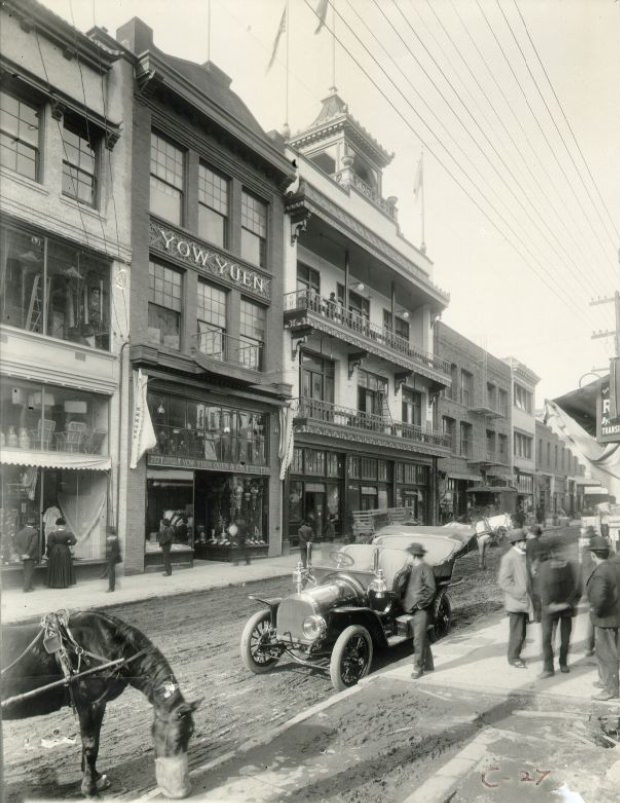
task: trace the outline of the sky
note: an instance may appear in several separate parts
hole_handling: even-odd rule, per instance
[[[417,246],[424,240],[436,284],[451,295],[443,321],[497,357],[515,356],[541,378],[536,394],[537,405],[595,379],[592,370],[607,370],[616,345],[613,337],[592,337],[593,333],[615,330],[614,304],[591,302],[611,297],[620,287],[620,2],[616,0],[329,0],[325,26],[316,34],[318,0],[288,0],[289,14],[271,69],[267,70],[286,0],[45,0],[44,4],[83,32],[95,24],[113,33],[135,15],[152,27],[157,48],[201,64],[210,59],[232,78],[231,88],[240,96],[266,131],[288,125],[293,133],[310,125],[333,84],[358,122],[394,156],[383,177],[383,196],[398,196],[399,222],[403,235]],[[414,178],[423,152],[423,192],[413,193]]]

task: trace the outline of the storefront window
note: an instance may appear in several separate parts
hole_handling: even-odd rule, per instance
[[[0,235],[0,316],[3,323],[30,331],[108,351],[110,344],[110,266],[82,250],[54,239],[25,233],[9,227],[2,227]]]
[[[267,465],[266,436],[267,417],[262,414],[205,404],[192,400],[151,392],[148,399],[149,408],[158,444],[150,453],[175,457],[202,459],[252,465]]]
[[[55,528],[56,520],[61,517],[65,518],[68,528],[76,535],[77,543],[74,548],[74,562],[104,559],[107,509],[108,474],[104,471],[69,469],[43,468],[25,465],[8,465],[4,464],[0,476],[0,553],[3,564],[21,563],[13,538],[30,517],[34,519],[39,533],[39,557],[45,556],[46,536]]]
[[[87,454],[104,456],[108,454],[108,398],[67,388],[4,377],[0,387],[0,446],[4,449]]]

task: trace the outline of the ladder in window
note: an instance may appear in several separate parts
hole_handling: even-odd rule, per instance
[[[43,309],[44,301],[43,278],[42,274],[38,273],[34,277],[27,317],[26,324],[26,329],[35,332],[42,332],[43,322]],[[48,298],[52,279],[48,278],[47,285],[47,291]]]

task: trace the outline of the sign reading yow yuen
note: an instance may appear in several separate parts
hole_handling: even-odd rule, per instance
[[[227,282],[266,300],[271,300],[271,279],[257,271],[236,262],[212,247],[163,226],[152,220],[150,226],[150,245],[151,249],[173,257],[193,267],[202,269]]]

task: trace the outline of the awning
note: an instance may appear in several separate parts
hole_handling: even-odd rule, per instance
[[[457,472],[447,471],[447,475],[449,479],[463,480],[468,481],[479,482],[481,478],[480,474],[472,474],[464,472]]]
[[[87,454],[34,451],[18,449],[3,448],[0,452],[0,463],[10,465],[19,465],[45,468],[105,471],[111,470],[111,458]]]
[[[608,489],[601,485],[597,486],[586,486],[584,489],[584,495],[597,495],[604,496],[609,495]]]
[[[511,486],[477,486],[467,489],[467,493],[498,493],[505,492],[518,493],[517,489]]]

